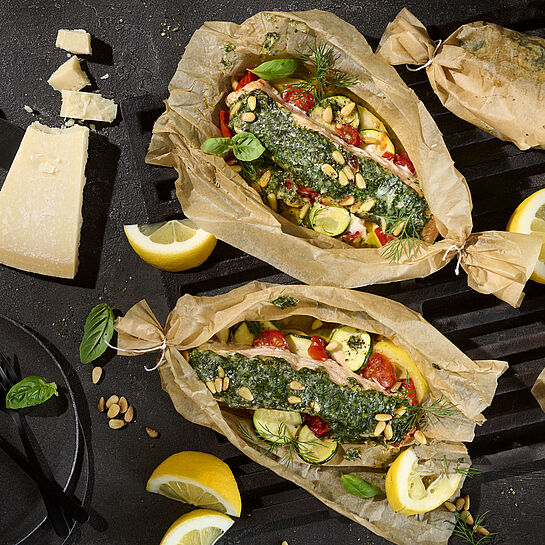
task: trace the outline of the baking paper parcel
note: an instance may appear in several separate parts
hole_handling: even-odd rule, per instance
[[[499,376],[508,365],[499,361],[473,361],[468,358],[417,313],[396,302],[375,295],[338,288],[297,285],[273,285],[254,282],[225,294],[212,297],[182,296],[167,319],[163,329],[144,300],[115,322],[121,355],[137,355],[136,351],[162,349],[158,361],[163,388],[168,392],[177,411],[190,421],[211,428],[224,435],[243,453],[253,460],[302,487],[333,509],[399,545],[438,545],[447,543],[453,526],[445,520],[455,520],[444,507],[419,516],[406,516],[392,512],[383,493],[371,499],[363,500],[346,492],[341,484],[341,473],[353,473],[384,490],[384,478],[388,467],[400,450],[378,446],[343,444],[331,462],[318,466],[300,461],[296,455],[291,462],[282,458],[283,452],[268,456],[244,437],[253,427],[247,415],[219,404],[184,357],[184,351],[202,345],[217,332],[244,320],[288,320],[291,327],[306,323],[307,327],[313,320],[348,325],[386,336],[408,351],[427,380],[430,390],[425,405],[442,398],[455,404],[461,413],[448,418],[432,419],[424,431],[429,443],[415,447],[422,462],[434,475],[443,472],[445,455],[451,467],[466,467],[471,463],[462,441],[473,440],[475,425],[484,421],[481,411],[491,403]],[[299,301],[293,306],[281,309],[270,302],[280,296],[289,296]]]
[[[541,106],[545,92],[545,39],[516,32],[491,23],[475,22],[461,26],[438,46],[431,40],[424,26],[410,11],[404,8],[388,26],[376,52],[393,65],[405,64],[426,66],[426,72],[433,88],[445,107],[458,116],[500,139],[513,142],[522,150],[534,147],[545,149],[545,109]]]
[[[465,180],[455,168],[438,128],[424,106],[404,83],[393,68],[373,52],[362,35],[352,26],[332,14],[320,11],[298,13],[266,12],[255,15],[240,25],[227,22],[208,22],[195,32],[184,53],[169,87],[170,95],[166,102],[166,111],[155,124],[147,159],[149,163],[174,167],[178,170],[177,194],[185,214],[200,226],[220,239],[261,259],[299,280],[309,284],[354,287],[426,276],[440,269],[455,257],[468,275],[468,284],[478,292],[494,294],[515,307],[521,304],[524,285],[536,263],[541,243],[539,237],[496,231],[472,234],[471,197]],[[203,152],[200,148],[207,138],[219,136],[219,113],[231,88],[231,77],[271,56],[293,56],[313,45],[316,39],[332,46],[337,55],[336,68],[358,77],[358,82],[350,89],[386,121],[403,144],[416,167],[422,189],[443,240],[425,245],[409,258],[393,264],[384,258],[381,249],[352,247],[341,241],[293,224],[264,205],[258,194],[220,157]]]
[[[542,410],[545,412],[545,367],[539,375],[536,380],[533,386],[531,391],[534,396],[538,402]]]

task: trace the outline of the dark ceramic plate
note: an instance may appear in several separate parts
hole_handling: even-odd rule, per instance
[[[15,321],[0,315],[0,348],[4,354],[11,358],[16,357],[21,376],[38,375],[57,383],[59,396],[52,398],[43,405],[24,410],[25,417],[57,482],[66,489],[78,479],[78,455],[83,441],[79,427],[79,421],[73,392],[66,376],[58,361],[44,344],[28,329]],[[13,545],[34,542],[38,535],[51,534],[51,545],[62,542],[52,532],[37,485],[0,449],[0,545]],[[21,451],[23,451],[16,428],[11,419],[5,412],[0,411],[0,433]]]

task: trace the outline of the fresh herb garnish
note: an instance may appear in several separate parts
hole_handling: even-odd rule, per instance
[[[356,335],[351,335],[347,341],[347,346],[353,350],[356,351],[360,350],[364,345],[364,343],[362,339]]]
[[[115,317],[111,308],[105,303],[101,303],[93,308],[87,318],[85,324],[83,337],[80,346],[80,361],[83,363],[88,363],[96,359],[102,355],[108,347],[106,343],[110,341],[114,332],[114,323]]]
[[[260,322],[256,321],[246,321],[246,323],[251,334],[255,336],[261,336],[263,332],[263,329]]]
[[[347,74],[339,70],[332,68],[337,58],[332,47],[320,42],[315,39],[314,44],[309,46],[310,53],[306,54],[298,51],[300,60],[310,67],[312,77],[304,81],[295,84],[290,88],[295,89],[300,89],[301,96],[312,95],[317,102],[325,96],[328,87],[332,86],[340,88],[347,88],[354,85],[357,81],[356,77]]]
[[[361,457],[361,453],[359,449],[355,448],[350,449],[346,450],[344,458],[348,461],[353,461],[357,460]]]
[[[41,404],[50,399],[53,395],[58,396],[57,386],[55,382],[47,382],[47,380],[38,376],[28,376],[11,387],[6,396],[5,404],[7,409],[20,409]]]
[[[488,512],[487,511],[476,518],[473,525],[469,525],[462,514],[456,512],[454,513],[456,520],[455,522],[449,521],[444,521],[454,526],[453,530],[453,534],[461,538],[465,542],[471,545],[482,545],[498,534],[497,532],[484,535],[479,534],[478,531],[480,528],[484,528],[485,518]]]
[[[400,396],[406,404],[406,409],[408,414],[408,418],[404,426],[404,433],[407,433],[415,427],[422,428],[429,424],[431,418],[441,418],[450,417],[460,413],[456,405],[442,397],[427,406],[412,405],[408,390]]]
[[[435,363],[432,363],[432,367],[438,370],[441,370],[441,367]]]
[[[351,494],[364,499],[371,498],[381,493],[381,488],[371,484],[357,476],[352,474],[342,474],[341,479],[341,483],[345,490]]]
[[[383,249],[382,255],[391,263],[399,261],[404,255],[408,258],[418,250],[423,245],[423,241],[416,225],[417,218],[414,211],[407,210],[406,205],[391,216],[385,216],[385,220],[391,225],[386,230],[387,234],[395,236],[395,238],[387,242]]]
[[[225,137],[210,138],[205,141],[202,147],[203,151],[217,155],[221,155],[232,149],[233,153],[237,159],[248,162],[259,158],[263,153],[266,150],[257,137],[251,133],[247,132],[239,132],[231,138]]]
[[[252,72],[261,79],[269,81],[274,81],[288,77],[296,71],[298,66],[298,61],[293,58],[286,58],[282,59],[275,59],[264,62],[255,68],[248,71]]]
[[[289,296],[280,296],[275,299],[269,302],[274,305],[279,307],[283,309],[293,306],[297,305],[299,302],[299,300],[293,297]]]
[[[450,468],[446,455],[443,458],[444,472],[448,479],[450,475],[450,470],[466,478],[470,478],[470,479],[479,474],[483,472],[475,468],[471,467],[460,467]]]

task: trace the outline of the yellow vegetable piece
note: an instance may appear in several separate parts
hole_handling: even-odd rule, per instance
[[[374,129],[383,132],[387,132],[385,125],[371,112],[366,108],[360,105],[357,105],[358,110],[359,114],[359,118],[360,122],[359,127],[360,130],[369,129]]]

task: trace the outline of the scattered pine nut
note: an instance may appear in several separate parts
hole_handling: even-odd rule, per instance
[[[446,501],[443,505],[445,506],[447,510],[451,512],[455,512],[456,510],[456,508],[454,504],[450,502]]]
[[[354,204],[355,199],[353,195],[348,195],[338,202],[342,206],[350,206],[353,204]],[[344,175],[341,171],[340,176],[343,175]]]
[[[464,498],[464,511],[469,511],[470,505],[470,499],[469,495],[466,495]]]
[[[348,180],[353,181],[355,177],[353,170],[349,167],[351,166],[345,165],[342,170],[348,179]]]
[[[154,439],[158,437],[159,436],[159,432],[156,430],[150,427],[146,426],[145,428],[146,432],[150,438]]]
[[[103,372],[103,368],[99,366],[95,366],[92,371],[92,380],[93,384],[97,384],[100,380],[102,376]]]
[[[337,341],[334,340],[330,342],[329,343],[325,348],[326,350],[330,352],[338,350],[342,347],[340,343]]]
[[[406,408],[404,407],[400,407],[394,411],[394,415],[401,417],[402,416],[406,413]]]
[[[355,107],[355,103],[351,101],[352,102],[350,102],[340,110],[340,114],[344,117],[348,117],[353,111]]]
[[[110,428],[113,429],[119,429],[123,428],[126,424],[127,423],[123,420],[119,419],[110,419],[108,423]]]
[[[392,419],[392,415],[388,414],[380,414],[380,413],[375,415],[375,420],[379,421],[384,421],[386,422]]]
[[[116,395],[111,395],[106,402],[106,403],[105,407],[109,409],[111,405],[115,403],[117,404],[119,401],[119,397]]]
[[[302,399],[301,397],[295,395],[291,395],[289,396],[288,396],[287,400],[290,404],[294,404],[301,403]]]
[[[102,396],[101,396],[98,402],[98,409],[100,412],[104,412],[105,408],[105,404],[106,402],[104,397]]]
[[[129,406],[124,416],[124,421],[128,423],[132,422],[132,421],[134,417],[134,408],[133,406]]]
[[[386,422],[382,421],[379,421],[376,426],[374,430],[373,435],[376,437],[380,436],[385,429],[386,427]]]
[[[224,378],[225,376],[225,372],[223,368],[224,367],[218,366],[217,370],[219,379],[220,378]]]
[[[223,391],[224,391],[228,390],[229,386],[230,380],[228,376],[225,376],[223,379],[223,383],[222,387]]]
[[[332,157],[335,162],[341,165],[343,165],[345,164],[345,160],[343,155],[339,150],[335,150],[332,154]]]
[[[305,386],[300,382],[296,380],[294,380],[289,383],[289,387],[294,390],[304,390],[305,388]]]
[[[275,194],[273,193],[271,193],[267,195],[267,200],[270,207],[275,211],[277,210],[277,198]]]
[[[237,394],[244,399],[248,401],[253,401],[254,397],[251,391],[248,387],[244,386],[242,386],[237,390]]]
[[[423,433],[419,430],[417,430],[414,434],[414,438],[418,443],[423,444],[427,444],[427,439]]]
[[[107,416],[109,418],[115,418],[120,412],[120,408],[118,404],[117,403],[113,403],[108,409]]]
[[[364,178],[362,174],[358,172],[355,176],[356,184],[356,185],[359,189],[363,189],[366,187],[366,183]]]
[[[322,172],[328,176],[332,178],[337,178],[338,175],[336,170],[330,164],[326,163],[321,166],[321,168]]]
[[[344,186],[348,185],[349,181],[347,177],[344,172],[344,171],[341,170],[339,173],[339,184],[344,187]]]
[[[126,412],[128,408],[128,404],[127,399],[123,396],[122,396],[119,401],[118,403],[120,410],[121,413],[126,413]]]
[[[216,379],[214,381],[215,388],[217,393],[219,393],[222,391],[223,387],[223,382],[222,378],[218,377],[216,377]]]
[[[205,383],[207,387],[212,394],[215,394],[216,392],[215,384],[213,380],[212,382],[210,379],[210,381],[206,381],[206,383]]]
[[[265,188],[268,184],[271,178],[272,174],[271,170],[266,170],[261,176],[257,182],[260,187]]]
[[[485,536],[490,534],[490,532],[484,527],[480,526],[476,526],[475,529],[476,533],[478,533],[481,535]]]
[[[302,221],[305,218],[307,214],[310,209],[310,205],[308,203],[301,207],[301,208],[299,212],[299,217]]]
[[[255,110],[257,103],[257,101],[256,96],[253,95],[249,97],[247,102],[248,104],[248,106],[251,111]]]
[[[474,524],[474,520],[472,516],[469,511],[464,510],[461,514],[462,520],[468,524],[468,525],[472,525]]]
[[[240,115],[240,120],[246,122],[253,122],[256,118],[255,114],[252,112],[245,112]]]
[[[387,424],[384,431],[384,436],[386,440],[391,440],[393,437],[393,430],[391,424]]]
[[[456,509],[458,512],[462,511],[464,506],[465,502],[463,498],[458,498],[455,503]]]
[[[333,119],[333,114],[332,109],[330,105],[328,105],[324,110],[322,114],[322,118],[324,122],[329,123],[331,123]]]

